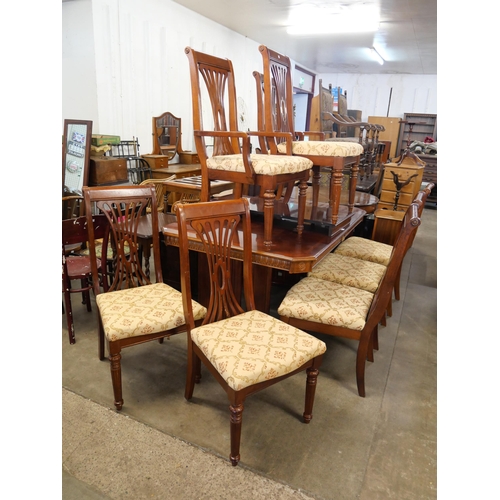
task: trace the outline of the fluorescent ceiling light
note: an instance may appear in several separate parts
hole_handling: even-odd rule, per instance
[[[365,32],[374,32],[378,30],[379,26],[379,14],[377,9],[372,6],[343,6],[335,5],[327,7],[319,7],[313,4],[302,4],[293,9],[289,17],[289,25],[287,28],[287,34],[297,35],[318,34],[352,33]]]
[[[375,48],[373,48],[371,49],[372,57],[381,65],[383,65],[385,61],[384,60],[380,55]]]

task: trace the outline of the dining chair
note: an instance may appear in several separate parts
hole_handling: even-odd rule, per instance
[[[185,397],[188,401],[192,398],[195,384],[201,380],[201,362],[215,378],[225,391],[229,399],[230,423],[230,461],[235,467],[240,459],[240,443],[243,411],[246,397],[302,371],[306,371],[306,390],[303,422],[310,423],[319,369],[326,346],[322,341],[255,308],[252,274],[252,245],[249,203],[247,198],[189,204],[179,204],[177,211],[180,255],[181,283],[188,336],[188,359]],[[202,243],[207,260],[210,279],[210,299],[207,313],[201,326],[196,327],[192,303],[189,257],[189,243],[193,239]],[[236,294],[235,289],[241,290],[237,285],[243,278],[243,293]]]
[[[83,187],[87,219],[90,220],[93,211],[104,214],[109,224],[109,236],[103,239],[103,253],[107,250],[107,244],[112,244],[116,255],[113,273],[107,290],[101,289],[97,280],[98,272],[98,261],[96,257],[95,232],[89,224],[89,243],[93,281],[98,313],[99,359],[105,359],[105,339],[108,347],[115,408],[120,411],[123,405],[121,371],[121,349],[155,340],[162,342],[164,338],[187,331],[184,316],[182,293],[163,282],[160,255],[159,228],[155,189],[151,186],[124,186],[122,187]],[[144,272],[140,256],[140,240],[139,229],[142,223],[150,224],[155,283]],[[196,324],[204,317],[206,310],[202,305],[192,301],[193,320]],[[147,206],[151,207],[151,213],[147,213]]]
[[[299,184],[297,231],[300,236],[303,232],[306,201],[307,182],[310,176],[312,163],[309,159],[291,156],[291,133],[281,134],[286,154],[275,154],[267,155],[250,153],[250,133],[238,131],[238,114],[234,73],[231,61],[199,52],[188,47],[184,50],[189,60],[192,96],[194,138],[198,155],[200,160],[202,177],[201,201],[209,201],[210,193],[210,184],[212,180],[224,180],[234,182],[233,194],[234,198],[240,198],[243,192],[243,186],[259,186],[260,192],[259,197],[263,199],[264,241],[267,246],[271,246],[276,191],[280,186],[295,182]],[[212,156],[208,156],[206,138],[213,139]],[[206,102],[211,108],[211,120],[209,120],[202,107]],[[251,135],[277,135],[273,132],[256,132]]]
[[[168,197],[167,186],[165,182],[175,179],[177,177],[174,175],[166,178],[160,179],[146,179],[139,183],[140,186],[147,185],[155,186],[157,206],[157,210],[161,212],[167,212],[168,202]],[[151,207],[147,207],[147,212],[150,213],[151,211]]]
[[[389,264],[391,256],[393,252],[393,245],[357,236],[351,236],[342,242],[333,252],[337,255],[342,255],[360,260],[372,262],[386,266]],[[417,194],[413,202],[417,204],[418,210],[418,217],[421,218],[426,201],[435,184],[428,182]],[[402,261],[394,285],[394,295],[396,300],[400,300],[400,280],[402,265]],[[416,231],[409,240],[405,251],[405,255],[412,246],[416,233]],[[373,234],[371,238],[376,238],[377,234]],[[390,306],[389,308],[389,316],[390,314]]]
[[[76,340],[75,335],[71,297],[72,293],[82,293],[82,302],[86,307],[88,312],[92,311],[90,291],[93,287],[91,276],[91,267],[90,256],[75,254],[88,240],[88,224],[92,224],[94,233],[98,238],[103,238],[107,224],[103,216],[91,216],[90,223],[85,215],[62,220],[62,289],[64,296],[64,305],[63,310],[66,316],[69,339],[70,344],[75,344]],[[104,285],[106,278],[106,267],[101,265],[101,260],[96,258],[97,279]],[[77,280],[81,283],[76,289],[71,283]]]
[[[343,171],[349,168],[350,172],[350,179],[348,213],[352,213],[354,206],[354,198],[360,158],[364,151],[363,147],[359,143],[321,140],[304,140],[306,135],[324,137],[324,133],[310,132],[305,133],[296,131],[294,126],[293,93],[291,70],[291,63],[289,58],[260,44],[259,49],[263,59],[263,68],[265,115],[264,122],[266,131],[292,134],[293,140],[290,153],[290,145],[284,143],[281,137],[274,139],[268,136],[267,144],[271,154],[291,154],[295,157],[301,157],[309,159],[312,163],[313,177],[313,206],[317,206],[319,197],[319,184],[321,176],[320,169],[328,169],[331,176],[329,202],[331,209],[331,224],[336,225],[339,220],[339,209]]]
[[[388,304],[392,297],[392,291],[408,242],[420,223],[417,203],[412,203],[408,209],[388,264],[378,285],[374,292],[352,286],[315,276],[307,276],[290,288],[277,310],[280,319],[292,326],[311,332],[356,340],[358,344],[356,360],[356,376],[358,395],[365,398],[365,368],[366,360],[373,361],[373,349],[378,349],[378,326],[386,312]]]
[[[265,111],[264,88],[264,77],[262,73],[254,70],[253,75],[256,83],[257,105],[257,114],[258,130],[263,131],[266,129],[265,124]],[[356,190],[354,194],[353,206],[357,208],[361,208],[368,213],[373,213],[378,202],[378,198],[367,193],[363,193]],[[346,189],[350,190],[350,180],[351,170],[347,169],[343,174],[344,175],[341,186],[341,191],[344,191],[344,186],[346,183]],[[293,188],[293,183],[292,183],[284,189],[279,194],[285,201],[289,201]],[[267,152],[267,145],[264,137],[259,137],[259,144],[260,148],[263,152]],[[349,196],[345,201],[341,200],[340,204],[345,203],[349,204]],[[349,182],[344,183],[346,176],[349,177]],[[277,115],[273,113],[273,119]],[[352,138],[355,142],[358,139]],[[273,130],[277,128],[273,125]]]

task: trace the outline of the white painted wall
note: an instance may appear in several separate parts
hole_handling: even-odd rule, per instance
[[[123,140],[139,137],[142,153],[150,153],[152,148],[151,118],[168,110],[181,118],[183,131],[182,145],[185,150],[193,150],[191,96],[188,61],[184,51],[185,46],[232,60],[235,70],[237,93],[246,106],[247,115],[244,127],[256,130],[256,103],[255,84],[252,74],[254,70],[262,70],[262,58],[258,49],[259,43],[236,33],[169,0],[71,0],[62,3],[63,45],[62,73],[63,89],[62,118],[93,120],[93,133],[119,135]],[[374,75],[318,74],[326,88],[329,83],[347,90],[349,108],[362,110],[364,120],[369,116],[386,116],[390,91],[392,87],[390,116],[401,117],[406,112],[437,113],[437,77],[425,75]]]

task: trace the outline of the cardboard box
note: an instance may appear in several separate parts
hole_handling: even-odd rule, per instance
[[[107,135],[102,135],[92,134],[92,137],[91,144],[95,146],[100,146],[104,145],[111,144],[115,145],[120,143],[120,138],[119,136]]]

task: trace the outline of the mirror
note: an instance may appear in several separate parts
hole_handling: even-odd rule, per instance
[[[90,157],[90,150],[92,134],[92,121],[65,119],[64,126],[62,156],[62,195],[74,194],[79,195],[83,195],[82,187],[88,185]]]
[[[152,119],[153,133],[153,154],[167,156],[170,161],[181,149],[181,119],[174,116],[171,112],[166,112],[159,116]]]

